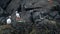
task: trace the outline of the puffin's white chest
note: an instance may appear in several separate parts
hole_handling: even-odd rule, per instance
[[[7,19],[7,24],[11,24],[11,19],[9,19],[11,18]]]
[[[16,17],[20,17],[19,13],[16,13]]]

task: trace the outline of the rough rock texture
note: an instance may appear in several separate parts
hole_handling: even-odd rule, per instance
[[[0,17],[2,15],[3,11],[3,10],[0,6]]]
[[[25,3],[24,7],[26,8],[30,8],[39,7],[43,7],[47,5],[48,5],[48,1],[46,0],[26,0],[22,2],[25,2],[24,5]]]
[[[6,9],[9,4],[11,1],[12,0],[0,0],[0,6],[4,9]]]
[[[34,34],[32,33],[37,34],[60,34],[60,22],[59,24],[60,20],[60,7],[59,0],[55,1],[57,0],[47,1],[49,0],[0,0],[0,19],[1,25],[3,23],[4,24],[5,23],[7,18],[8,18],[9,14],[10,15],[12,16],[11,20],[12,18],[12,22],[13,28],[17,28],[16,29],[18,33],[18,34]],[[19,26],[20,27],[16,26],[16,22],[15,18],[16,16],[15,15],[15,11],[18,10],[18,12],[19,12],[22,19],[26,21],[26,23],[22,24],[19,25]],[[23,26],[20,26],[21,25]],[[21,29],[20,30],[20,28],[21,28]],[[15,33],[15,32],[14,31],[14,33]],[[23,32],[24,32],[25,33],[23,33]]]
[[[20,0],[15,1],[17,0],[12,0],[8,6],[7,5],[6,11],[11,14],[12,12],[17,10],[19,8],[20,4]]]
[[[0,25],[5,22],[5,18],[7,16],[3,14],[5,14],[4,10],[0,7]]]

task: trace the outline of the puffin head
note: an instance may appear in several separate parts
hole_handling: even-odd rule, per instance
[[[18,11],[15,12],[18,13]]]
[[[11,16],[8,17],[11,18]]]

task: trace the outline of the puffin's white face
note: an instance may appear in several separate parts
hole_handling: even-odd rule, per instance
[[[8,17],[11,18],[11,16]]]
[[[16,13],[18,12],[17,10]]]

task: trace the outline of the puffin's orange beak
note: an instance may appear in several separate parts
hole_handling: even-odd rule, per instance
[[[18,18],[17,16],[16,20],[20,20],[19,16]]]

